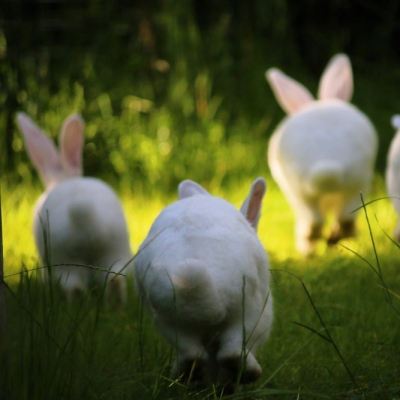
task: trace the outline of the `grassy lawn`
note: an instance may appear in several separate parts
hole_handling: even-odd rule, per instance
[[[373,189],[366,202],[387,196],[381,175],[385,168],[388,148],[394,134],[389,118],[400,111],[398,32],[399,1],[389,0],[379,10],[370,2],[313,2],[309,3],[255,0],[250,2],[172,1],[107,2],[95,0],[78,2],[13,0],[6,2],[0,28],[0,142],[1,198],[8,325],[9,368],[0,367],[0,400],[4,386],[12,399],[216,399],[222,394],[218,391],[169,380],[174,351],[151,324],[139,303],[130,278],[128,302],[116,311],[101,297],[87,297],[80,305],[67,303],[57,288],[41,281],[32,231],[32,209],[42,191],[15,121],[16,112],[25,111],[55,142],[63,119],[74,112],[81,113],[85,121],[84,174],[104,179],[117,190],[127,214],[132,250],[136,252],[157,215],[168,204],[176,200],[176,186],[182,179],[194,179],[215,195],[223,197],[239,208],[256,176],[265,176],[268,186],[258,231],[270,259],[274,305],[274,322],[270,337],[257,356],[264,374],[255,384],[238,387],[230,398],[241,399],[275,398],[284,399],[332,398],[337,399],[400,399],[400,248],[389,239],[398,219],[388,198],[370,204],[358,213],[358,238],[345,240],[332,249],[321,242],[314,257],[304,258],[294,249],[294,214],[270,174],[265,157],[268,139],[284,115],[264,77],[265,70],[275,65],[316,93],[319,78],[329,59],[337,52],[346,52],[352,61],[355,87],[353,102],[371,118],[380,138]]]
[[[400,340],[400,279],[398,269],[399,250],[384,233],[391,234],[395,225],[396,217],[389,200],[381,200],[366,206],[376,248],[374,252],[364,211],[360,212],[358,221],[359,237],[341,242],[345,245],[327,250],[322,242],[316,256],[305,259],[297,254],[294,248],[292,212],[272,179],[268,177],[268,187],[259,228],[260,238],[270,256],[275,304],[275,320],[270,338],[257,356],[263,368],[262,378],[255,384],[237,388],[233,398],[263,398],[270,394],[272,398],[397,398],[400,394],[400,362],[398,357]],[[174,352],[155,330],[143,312],[131,284],[127,303],[122,309],[114,310],[101,300],[86,299],[80,307],[67,304],[58,291],[41,283],[29,274],[13,275],[23,268],[29,270],[38,266],[31,230],[32,207],[41,190],[23,187],[13,188],[3,184],[2,191],[5,273],[9,289],[7,295],[10,360],[8,384],[16,399],[68,398],[75,399],[117,399],[218,398],[219,393],[169,380],[168,375]],[[126,192],[121,194],[130,230],[132,248],[136,251],[154,219],[165,205],[175,200],[175,196],[146,197]],[[250,185],[250,179],[227,188],[220,188],[214,193],[239,206]],[[382,180],[377,175],[370,200],[385,196]]]

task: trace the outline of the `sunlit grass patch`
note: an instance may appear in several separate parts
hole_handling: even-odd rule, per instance
[[[35,247],[32,228],[33,207],[40,193],[37,189],[28,185],[20,186],[6,186],[2,181],[1,194],[3,241],[4,262],[5,276],[19,272],[23,266],[29,269],[33,265],[37,264],[38,258]]]
[[[164,207],[171,203],[177,199],[164,195],[158,195],[157,197],[147,198],[141,194],[138,196],[129,191],[122,194],[121,198],[126,216],[130,235],[130,241],[132,249],[135,254],[146,236],[151,226],[155,219]]]
[[[41,192],[39,187],[26,185],[14,187],[2,183],[2,199],[5,267],[6,276],[17,272],[21,269],[21,265],[35,264],[38,260],[34,244],[32,229],[33,207]],[[304,258],[295,250],[294,223],[294,214],[283,194],[271,177],[267,176],[267,192],[263,203],[262,214],[258,230],[258,235],[272,260],[280,262],[289,259],[300,260]],[[163,208],[177,199],[177,192],[168,195],[160,191],[152,197],[147,197],[140,191],[136,193],[130,190],[125,190],[120,196],[126,215],[130,236],[131,247],[135,253],[146,236],[151,225]],[[392,249],[382,231],[392,236],[397,218],[390,199],[383,199],[368,205],[371,225],[375,233],[378,246],[381,245],[384,253]],[[333,249],[327,249],[325,243],[321,242],[316,253],[326,259],[331,254],[350,254],[341,244],[358,253],[364,253],[371,250],[368,228],[361,209],[357,221],[358,238],[342,240],[340,244]],[[229,187],[209,188],[211,194],[221,196],[239,208],[247,194],[253,178],[239,180],[236,184]],[[386,196],[381,177],[376,176],[373,190],[366,202]]]

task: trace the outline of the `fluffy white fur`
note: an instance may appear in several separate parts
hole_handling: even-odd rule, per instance
[[[118,273],[132,257],[125,217],[120,203],[114,191],[102,181],[92,178],[82,177],[82,152],[84,141],[84,123],[81,117],[75,114],[70,116],[64,121],[60,134],[58,150],[51,139],[24,113],[18,113],[17,122],[22,132],[27,151],[41,178],[46,190],[37,202],[34,211],[34,235],[37,249],[42,262],[46,266],[56,266],[51,268],[51,274],[66,290],[68,299],[80,294],[94,284],[103,285],[109,274],[107,289],[116,301],[124,301],[126,284],[124,277],[88,268],[75,266],[73,264],[97,267]],[[50,272],[46,270],[46,276]]]
[[[388,194],[392,198],[392,202],[396,211],[400,216],[400,115],[396,115],[392,117],[392,123],[393,127],[397,130],[396,134],[392,141],[389,149],[388,156],[386,172],[386,186]],[[400,222],[398,222],[394,234],[394,238],[400,243]]]
[[[234,381],[239,374],[242,382],[254,381],[261,375],[261,368],[254,355],[257,350],[266,340],[270,330],[273,316],[269,284],[270,278],[267,255],[257,236],[256,231],[266,184],[264,178],[258,178],[253,184],[240,212],[225,200],[212,196],[194,181],[183,181],[179,186],[179,200],[164,209],[153,224],[135,259],[135,273],[136,285],[139,295],[159,330],[169,342],[177,348],[177,358],[171,375],[175,378],[183,375],[190,379],[202,379],[207,377],[215,381]]]
[[[289,201],[296,214],[296,240],[299,251],[306,254],[312,252],[318,239],[322,238],[322,228],[327,214],[332,212],[334,216],[334,225],[327,243],[332,246],[342,238],[355,235],[355,213],[350,213],[361,205],[360,192],[366,197],[370,188],[378,144],[377,136],[374,127],[366,116],[349,102],[352,95],[353,87],[351,64],[346,55],[338,54],[332,58],[321,77],[317,101],[310,92],[302,85],[275,68],[268,70],[266,76],[279,103],[288,114],[274,132],[269,143],[268,158],[272,174]]]

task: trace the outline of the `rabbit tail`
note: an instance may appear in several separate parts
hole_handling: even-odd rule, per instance
[[[71,203],[68,208],[68,212],[70,221],[73,226],[80,229],[87,230],[88,226],[89,227],[97,229],[102,227],[92,226],[97,223],[98,218],[95,210],[92,203],[88,201],[80,199],[77,199]]]
[[[342,165],[336,162],[332,161],[324,160],[326,161],[321,161],[316,165],[314,167],[311,172],[309,181],[310,183],[309,191],[314,194],[324,192],[333,192],[337,190],[341,187],[343,180],[343,175],[344,173]]]
[[[177,322],[181,321],[185,323],[190,323],[208,326],[216,325],[225,318],[226,311],[221,302],[216,286],[211,277],[205,265],[197,260],[193,259],[187,259],[179,263],[173,273],[158,274],[156,280],[163,280],[152,287],[154,287],[151,297],[152,306],[160,313],[174,313],[174,317]],[[165,290],[158,290],[162,287]]]

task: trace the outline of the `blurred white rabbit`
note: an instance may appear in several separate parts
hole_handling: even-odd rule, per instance
[[[391,143],[388,154],[386,173],[386,186],[388,194],[392,198],[392,202],[395,209],[398,215],[400,215],[400,115],[394,115],[392,118],[392,126],[397,130],[396,134]],[[396,241],[400,242],[400,220],[395,229],[394,233],[394,237]]]
[[[68,299],[80,296],[89,286],[104,285],[108,274],[107,290],[114,301],[124,301],[126,288],[125,277],[107,273],[91,268],[74,266],[75,264],[95,267],[117,273],[128,263],[132,256],[126,222],[120,202],[112,189],[100,180],[82,176],[82,155],[84,140],[84,121],[77,113],[70,116],[64,121],[60,133],[59,142],[60,152],[51,140],[25,113],[18,113],[16,120],[22,132],[29,157],[37,170],[46,190],[37,202],[34,211],[34,235],[37,249],[44,266],[57,265],[51,269],[52,277],[59,281],[66,291]],[[45,275],[51,272],[45,270]]]
[[[269,286],[270,276],[267,255],[257,236],[256,231],[266,184],[264,178],[258,178],[253,184],[240,212],[225,200],[212,196],[196,182],[185,180],[179,186],[179,200],[164,209],[153,224],[135,259],[135,271],[136,287],[141,298],[159,330],[169,342],[177,348],[177,357],[172,372],[174,379],[182,375],[188,378],[232,382],[239,376],[243,383],[258,379],[262,370],[254,355],[257,350],[267,339],[273,318],[272,299]]]
[[[266,76],[280,105],[289,115],[282,121],[273,134],[269,143],[268,156],[271,172],[296,213],[296,237],[298,250],[306,254],[314,250],[317,240],[322,237],[322,229],[326,215],[332,211],[334,218],[334,224],[328,241],[329,245],[336,244],[341,238],[355,236],[355,220],[356,214],[351,212],[361,205],[360,192],[365,196],[368,194],[373,176],[378,144],[376,132],[369,119],[354,106],[348,103],[352,95],[353,85],[351,65],[347,55],[338,54],[333,57],[323,73],[319,86],[318,100],[314,100],[310,92],[303,86],[273,67],[266,72]]]

